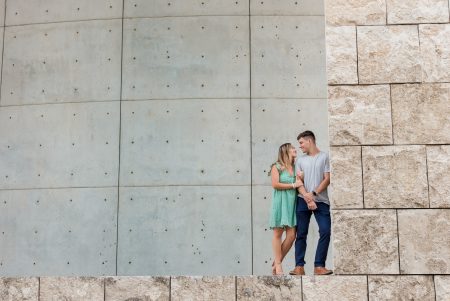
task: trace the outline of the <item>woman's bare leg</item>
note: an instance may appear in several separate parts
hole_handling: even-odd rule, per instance
[[[282,256],[282,261],[290,250],[295,240],[296,236],[296,228],[294,227],[286,227],[286,236],[281,246]]]
[[[274,256],[275,262],[275,266],[276,274],[282,274],[283,272],[281,267],[282,255],[282,244],[281,240],[284,229],[282,228],[274,228],[273,233],[272,245]]]

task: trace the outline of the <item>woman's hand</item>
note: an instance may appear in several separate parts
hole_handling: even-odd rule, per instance
[[[297,179],[295,183],[294,182],[294,187],[297,188],[301,187],[303,184],[302,180],[298,178]]]

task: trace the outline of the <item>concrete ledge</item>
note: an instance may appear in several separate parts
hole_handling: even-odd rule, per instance
[[[0,300],[69,300],[73,301],[80,300],[140,300],[144,301],[151,300],[341,300],[392,300],[392,296],[402,299],[402,296],[408,296],[408,300],[435,300],[445,300],[450,290],[450,277],[439,275],[420,276],[398,275],[344,275],[340,276],[305,276],[301,277],[291,276],[202,276],[150,277],[146,276],[76,277],[20,277],[16,278],[6,277],[0,278]]]

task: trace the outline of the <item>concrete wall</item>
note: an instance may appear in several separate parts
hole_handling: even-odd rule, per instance
[[[271,235],[268,225],[271,189],[267,170],[276,157],[278,146],[288,141],[296,144],[295,137],[302,130],[311,129],[317,133],[320,148],[329,150],[326,97],[324,4],[320,1],[285,2],[275,1],[132,1],[128,0],[74,1],[41,0],[32,4],[24,0],[2,0],[0,5],[3,42],[0,118],[1,145],[0,150],[0,276],[83,275],[216,275],[269,274],[272,260]],[[318,230],[313,221],[306,267],[311,270]],[[285,266],[286,271],[294,266],[292,252]],[[332,266],[331,252],[327,265]]]

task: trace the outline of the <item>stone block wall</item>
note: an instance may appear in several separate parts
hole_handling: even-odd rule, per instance
[[[424,286],[440,287],[442,276],[392,276],[397,275],[429,275],[450,274],[450,178],[448,174],[450,167],[450,40],[449,2],[445,0],[327,0],[325,9],[326,25],[329,122],[332,170],[332,189],[335,273],[340,274],[379,274],[375,277],[369,276],[369,292],[375,292],[407,283],[417,282]]]
[[[139,276],[132,277],[126,276],[104,277],[62,277],[0,278],[0,300],[43,301],[63,300],[80,301],[88,300],[97,301],[117,301],[134,300],[139,301],[162,300],[224,300],[228,301],[245,300],[272,300],[276,301],[319,300],[335,301],[402,300],[445,301],[450,300],[450,276],[435,276],[433,281],[433,276],[420,275],[380,276],[348,275],[344,276],[323,276],[319,277],[307,276],[300,277],[294,276],[275,277],[271,276],[198,276],[155,277]]]

